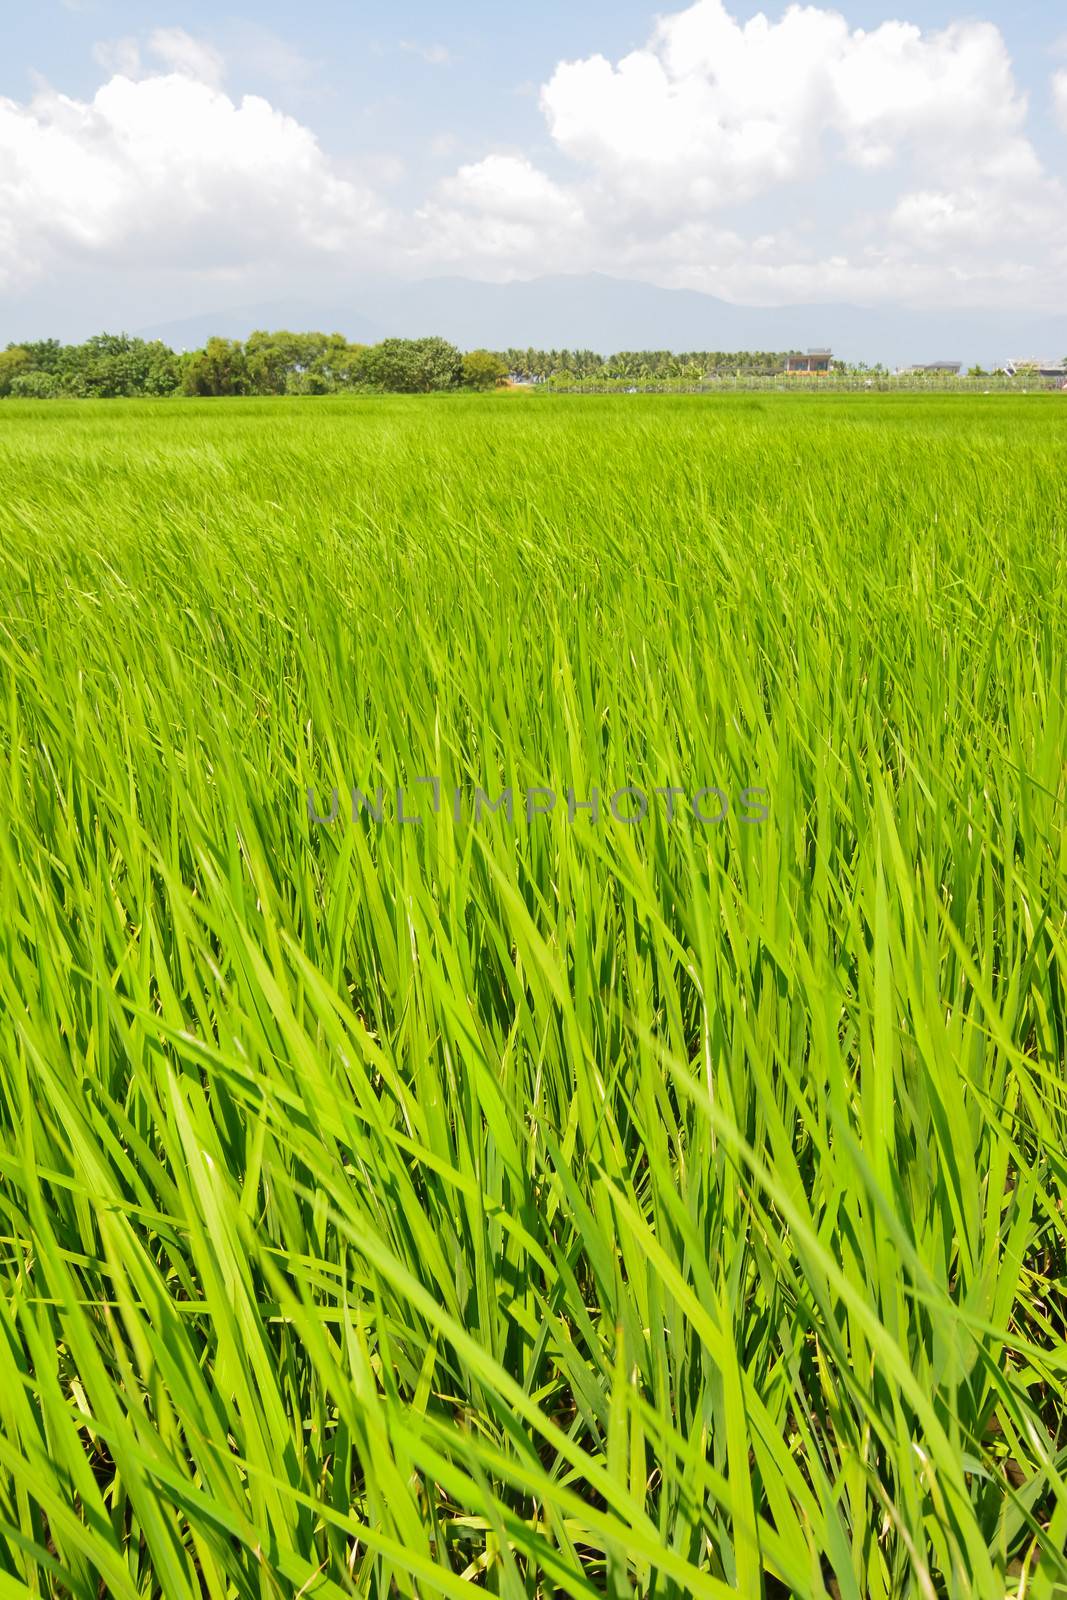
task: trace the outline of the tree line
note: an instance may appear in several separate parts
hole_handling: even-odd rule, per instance
[[[12,344],[0,353],[0,398],[109,398],[151,396],[317,395],[350,391],[430,392],[436,390],[491,387],[505,378],[508,370],[501,354],[485,351],[462,352],[443,338],[389,339],[375,345],[352,343],[339,334],[258,331],[244,341],[211,337],[202,349],[177,353],[162,342],[111,334],[99,334],[80,344],[64,344],[54,339]]]
[[[719,376],[742,377],[772,377],[784,372],[789,358],[799,351],[706,351],[674,352],[667,350],[620,351],[606,357],[590,350],[545,350],[512,348],[502,353],[509,372],[527,381],[547,382],[553,379],[630,380],[636,382],[660,380],[700,381]],[[844,373],[844,363],[833,362],[832,371]]]
[[[538,384],[573,379],[634,381],[669,379],[700,381],[712,376],[772,376],[784,370],[789,352],[716,352],[624,351],[605,357],[591,350],[481,349],[464,353],[444,338],[388,339],[376,344],[352,343],[340,334],[257,331],[245,340],[212,338],[200,349],[178,353],[161,341],[104,333],[74,345],[50,339],[12,344],[0,352],[0,398],[110,398],[152,396],[322,395],[349,392],[421,393],[465,389],[486,390],[511,380]]]

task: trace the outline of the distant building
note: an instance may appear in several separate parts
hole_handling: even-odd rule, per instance
[[[1067,380],[1067,365],[1063,361],[1030,359],[1018,359],[1007,362],[1004,369],[1008,376],[1024,376],[1036,378]]]
[[[832,351],[827,348],[808,349],[807,354],[793,353],[786,357],[786,373],[807,374],[829,374],[832,361]]]
[[[902,369],[905,375],[959,375],[962,368],[962,362],[954,361],[935,361],[928,363],[918,364]]]

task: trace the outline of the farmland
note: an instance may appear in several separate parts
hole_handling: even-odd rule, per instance
[[[1067,406],[1060,396],[516,396],[5,403],[0,418],[0,1213],[0,1569],[4,1593],[77,1597],[595,1596],[992,1597],[1067,1593],[1067,1082]]]

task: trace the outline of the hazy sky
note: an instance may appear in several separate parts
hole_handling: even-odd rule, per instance
[[[461,274],[496,279],[591,269],[768,305],[828,299],[883,304],[1061,309],[1067,274],[1067,12],[1058,0],[987,0],[966,13],[941,0],[849,0],[840,9],[708,0],[658,14],[634,0],[543,1],[520,9],[478,0],[450,4],[267,0],[243,14],[205,3],[111,0],[0,0],[0,327],[53,316],[57,328],[74,303],[129,324],[299,292],[335,294],[360,276]]]

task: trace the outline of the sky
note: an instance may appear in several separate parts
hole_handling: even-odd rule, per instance
[[[336,299],[361,280],[456,275],[494,281],[596,271],[763,306],[831,301],[873,306],[1061,311],[1067,279],[1067,9],[1057,0],[978,0],[966,12],[953,0],[842,0],[841,8],[704,0],[657,12],[636,0],[546,0],[520,9],[485,0],[261,3],[230,11],[204,1],[111,0],[0,0],[0,334],[69,325],[75,314],[126,327],[289,295]]]

